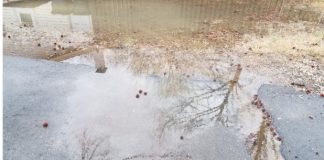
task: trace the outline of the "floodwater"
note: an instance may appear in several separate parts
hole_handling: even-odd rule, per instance
[[[301,21],[308,22],[315,26],[324,24],[323,12],[317,8],[292,1],[275,0],[105,0],[31,0],[7,2],[3,4],[4,26],[4,54],[45,59],[66,63],[90,66],[94,72],[81,77],[74,83],[77,87],[68,98],[69,105],[78,107],[70,107],[71,123],[79,127],[92,127],[104,132],[111,133],[110,141],[118,151],[112,154],[119,158],[132,159],[145,159],[167,157],[172,159],[173,154],[167,154],[169,150],[158,151],[155,147],[172,145],[171,152],[186,138],[195,146],[204,145],[206,150],[211,148],[209,142],[200,143],[203,138],[199,137],[216,131],[205,132],[210,127],[220,123],[220,130],[234,130],[238,137],[248,139],[247,146],[255,144],[247,135],[261,135],[258,145],[249,148],[250,155],[257,158],[282,159],[279,148],[280,142],[274,142],[274,138],[267,132],[266,121],[262,119],[262,112],[249,103],[261,84],[271,83],[271,78],[251,73],[237,63],[241,57],[229,54],[228,47],[242,41],[245,35],[253,34],[261,38],[282,24],[288,24]],[[72,135],[78,131],[66,128]],[[188,156],[178,152],[180,159]],[[256,48],[249,48],[246,54]],[[317,47],[320,41],[311,47]],[[102,129],[108,123],[110,127]],[[212,137],[213,141],[220,137]],[[263,140],[268,142],[262,146]],[[199,153],[205,153],[198,148]],[[139,144],[143,148],[136,148]],[[128,101],[125,97],[133,99]],[[149,126],[141,125],[143,122]]]
[[[320,11],[312,8],[306,5],[297,5],[291,1],[277,0],[265,0],[261,1],[243,0],[169,0],[165,1],[159,0],[78,0],[74,1],[64,0],[39,0],[35,1],[21,1],[5,3],[3,12],[4,22],[4,36],[9,39],[15,40],[15,43],[5,40],[4,48],[7,53],[17,54],[21,51],[29,52],[28,48],[33,48],[34,55],[27,55],[34,57],[45,58],[50,55],[61,54],[67,54],[77,49],[90,45],[104,45],[110,48],[123,48],[131,46],[146,45],[155,45],[161,47],[188,48],[195,46],[224,46],[229,45],[239,40],[246,33],[255,33],[261,35],[265,35],[271,27],[276,27],[278,21],[286,22],[291,21],[309,21],[319,23],[323,23],[323,17]],[[60,42],[65,47],[64,51],[52,50],[51,44]],[[59,38],[62,34],[65,37],[64,42]],[[263,22],[268,22],[272,25],[262,25]],[[14,45],[20,46],[19,48],[11,47]],[[42,47],[36,47],[40,42]],[[26,50],[18,50],[22,48]]]
[[[305,9],[305,11],[300,10],[298,16],[293,17],[293,10],[283,8],[285,2],[282,0],[258,1],[245,0],[241,1],[233,0],[226,1],[218,0],[170,0],[166,1],[156,0],[110,0],[106,1],[98,0],[79,0],[75,1],[63,0],[54,0],[52,1],[43,0],[39,1],[35,1],[15,2],[4,4],[4,21],[5,25],[11,23],[18,25],[26,25],[37,28],[44,28],[48,30],[58,30],[62,32],[72,32],[76,31],[91,32],[95,34],[101,34],[107,32],[148,33],[153,34],[160,31],[177,32],[178,30],[196,32],[205,32],[210,31],[211,27],[210,22],[215,20],[224,21],[229,24],[237,31],[242,32],[253,29],[253,27],[258,20],[265,20],[272,17],[278,16],[283,19],[305,20],[312,21],[320,21],[319,13]]]
[[[279,10],[283,2],[279,0],[275,1],[266,1],[260,2],[244,1],[238,2],[233,0],[229,1],[193,0],[177,0],[171,1],[149,0],[116,0],[102,1],[96,0],[92,1],[88,0],[68,1],[58,0],[48,1],[44,0],[42,1],[33,1],[10,3],[4,5],[4,10],[5,24],[12,23],[19,25],[25,24],[34,27],[58,30],[64,32],[78,31],[91,32],[98,34],[109,32],[146,33],[154,34],[158,31],[164,31],[175,32],[179,30],[197,32],[208,31],[210,27],[207,22],[214,20],[228,21],[239,30],[253,26],[253,20],[247,21],[243,19],[249,16],[261,16]]]

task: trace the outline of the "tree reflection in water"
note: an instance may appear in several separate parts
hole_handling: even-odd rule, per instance
[[[206,84],[206,83],[202,86],[198,85],[198,89],[195,89],[195,94],[183,98],[179,104],[173,107],[166,112],[166,117],[163,122],[161,126],[161,130],[160,139],[162,136],[166,129],[177,128],[184,129],[184,131],[189,132],[196,128],[206,125],[213,121],[217,121],[221,122],[224,126],[228,126],[228,116],[225,115],[226,109],[230,102],[229,100],[234,93],[232,92],[238,87],[238,82],[242,69],[240,65],[238,65],[233,79],[225,83],[211,84]]]

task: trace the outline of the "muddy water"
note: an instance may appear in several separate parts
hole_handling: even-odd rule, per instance
[[[280,9],[283,2],[279,0],[254,2],[248,0],[239,2],[233,0],[229,1],[195,0],[175,0],[171,1],[151,0],[114,0],[104,1],[96,0],[92,1],[88,0],[68,1],[58,0],[48,1],[44,1],[13,2],[4,5],[4,20],[5,24],[13,23],[17,25],[25,24],[37,28],[45,28],[49,30],[54,29],[62,31],[76,31],[93,32],[97,34],[108,32],[127,32],[132,33],[134,32],[154,34],[156,31],[167,30],[171,32],[181,29],[184,31],[208,31],[210,28],[207,21],[216,20],[223,20],[228,21],[234,26],[239,29],[250,28],[252,21],[247,21],[243,22],[245,16],[261,16]]]
[[[253,29],[256,19],[263,20],[276,16],[281,16],[281,18],[292,18],[294,11],[287,9],[283,9],[284,6],[290,4],[281,0],[261,1],[257,1],[245,0],[241,1],[233,0],[227,1],[217,0],[173,0],[169,1],[153,0],[111,0],[107,1],[97,0],[79,0],[75,1],[63,0],[59,0],[45,1],[37,1],[15,2],[4,4],[4,24],[14,23],[16,25],[26,25],[37,28],[45,28],[49,30],[55,29],[64,32],[82,31],[87,32],[93,32],[96,34],[111,32],[148,33],[153,34],[158,31],[168,30],[169,32],[173,32],[179,29],[196,32],[208,31],[212,28],[208,22],[216,20],[227,21],[232,27],[241,32],[247,30]],[[294,17],[304,20],[314,21],[319,20],[319,14],[314,11],[312,12],[306,9],[299,11],[299,15]],[[282,14],[285,12],[292,12],[288,13]]]
[[[44,0],[42,1],[20,1],[5,3],[3,12],[4,18],[4,36],[6,37],[4,45],[5,51],[8,54],[26,55],[30,57],[46,58],[51,55],[70,53],[76,49],[85,48],[89,45],[98,44],[116,48],[135,47],[139,45],[154,45],[163,47],[186,48],[196,46],[225,46],[240,40],[242,34],[249,33],[256,33],[262,35],[266,34],[270,26],[265,26],[259,25],[260,22],[291,21],[309,21],[321,23],[323,20],[321,12],[306,5],[297,5],[291,1],[287,2],[282,0],[260,1],[245,0],[241,1],[235,0],[170,0],[166,1],[156,0],[79,0],[75,1],[63,0],[54,0],[52,1]],[[53,50],[53,43],[62,43],[64,50],[60,48]],[[63,33],[64,38],[60,38]],[[272,25],[275,27],[276,23]]]

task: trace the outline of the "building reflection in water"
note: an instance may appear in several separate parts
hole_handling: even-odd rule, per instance
[[[69,31],[73,32],[77,31],[92,32],[96,34],[109,32],[114,33],[135,33],[139,32],[144,33],[155,33],[159,31],[168,31],[168,32],[181,30],[183,32],[207,32],[211,31],[211,24],[218,21],[225,23],[236,31],[244,33],[255,29],[257,23],[261,20],[266,20],[267,16],[285,19],[291,19],[317,21],[321,14],[311,10],[297,10],[292,7],[283,7],[285,1],[281,0],[262,1],[244,0],[172,0],[168,1],[162,0],[54,0],[50,1],[46,0],[27,0],[29,1],[12,2],[4,4],[4,24],[12,23],[19,25],[23,24],[35,27],[47,29],[53,29],[66,32]]]

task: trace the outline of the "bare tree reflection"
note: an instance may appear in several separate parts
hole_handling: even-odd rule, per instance
[[[110,151],[110,147],[108,141],[109,138],[108,137],[98,138],[99,137],[94,138],[89,135],[86,130],[84,130],[79,140],[80,147],[81,151],[81,159],[84,160],[106,160],[110,159],[109,157]]]
[[[127,157],[122,159],[123,160],[128,160],[141,159],[139,160],[146,159],[176,159],[187,160],[191,160],[192,158],[191,156],[183,152],[167,152],[161,155],[149,154],[140,154]]]
[[[229,104],[229,100],[234,90],[238,84],[238,82],[242,68],[238,64],[234,78],[226,83],[221,83],[216,86],[211,84],[206,84],[197,88],[195,94],[191,96],[184,98],[179,104],[175,106],[170,110],[166,112],[167,118],[163,122],[161,126],[161,133],[160,138],[162,137],[165,130],[169,128],[175,128],[179,127],[187,131],[191,131],[195,128],[205,125],[211,121],[220,121],[223,125],[227,125],[228,117],[224,113],[226,110],[226,108]]]

